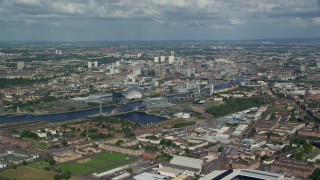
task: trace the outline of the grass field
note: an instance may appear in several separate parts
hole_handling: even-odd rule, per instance
[[[68,164],[63,164],[57,167],[60,167],[62,171],[63,170],[69,170],[73,173],[85,173],[95,170],[93,169],[95,168],[86,166],[73,163],[66,163]]]
[[[84,163],[86,165],[96,167],[104,167],[112,165],[113,163],[109,161],[99,159],[93,158],[91,158],[88,162]]]
[[[110,170],[123,166],[130,164],[136,161],[136,159],[131,159],[127,161],[126,161],[111,165],[112,166],[108,166],[105,168],[101,169],[99,170],[95,172],[100,173]]]
[[[101,153],[97,155],[98,158],[105,159],[118,162],[120,161],[124,161],[128,160],[128,157],[124,155],[120,154],[113,153],[107,152],[103,152],[105,153]]]
[[[44,161],[37,161],[39,162],[35,162],[28,165],[31,167],[42,169],[45,167],[49,167],[49,163]]]
[[[96,172],[100,173],[101,172],[107,171],[115,168],[129,164],[137,160],[137,158],[124,155],[115,153],[106,152],[102,152],[92,157],[81,159],[75,162],[65,163],[57,166],[61,168],[61,170],[69,170],[74,174],[84,175],[88,173],[89,174]]]
[[[2,171],[0,171],[0,179],[11,178],[9,179],[24,180],[53,180],[54,178],[54,173],[47,171],[31,167],[27,166],[20,166],[16,169],[10,169]]]

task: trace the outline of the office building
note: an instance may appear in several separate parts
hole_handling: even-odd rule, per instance
[[[98,67],[98,61],[94,61],[94,67]]]
[[[168,59],[169,64],[174,64],[174,56],[169,56]]]
[[[165,62],[165,56],[161,56],[160,59],[161,64],[162,63]]]
[[[154,57],[154,61],[155,63],[159,63],[159,57]]]

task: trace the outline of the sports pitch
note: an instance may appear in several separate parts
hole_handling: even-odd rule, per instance
[[[84,159],[73,162],[65,163],[57,166],[63,170],[69,170],[74,174],[91,174],[95,172],[99,172],[98,173],[106,171],[122,166],[129,164],[137,160],[137,159],[138,158],[129,156],[116,153],[107,152],[103,152],[88,158]]]

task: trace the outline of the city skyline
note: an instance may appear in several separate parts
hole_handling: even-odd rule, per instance
[[[270,1],[264,0],[260,1],[244,0],[235,1],[229,0],[217,0],[213,1],[205,0],[180,0],[174,1],[164,0],[160,1],[154,0],[146,0],[130,1],[124,0],[103,2],[92,0],[88,1],[82,0],[67,1],[23,0],[0,0],[0,41],[111,41],[142,40],[231,40],[264,39],[311,38],[320,38],[320,0],[300,1],[296,0]]]

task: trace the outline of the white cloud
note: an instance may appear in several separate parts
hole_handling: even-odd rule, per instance
[[[320,17],[316,17],[312,19],[312,20],[315,26],[316,25],[320,25]]]
[[[310,16],[315,13],[319,13],[319,7],[316,0],[301,1],[301,0],[216,0],[109,0],[107,1],[93,0],[10,0],[4,0],[0,6],[0,17],[10,19],[19,19],[62,18],[66,17],[71,18],[82,18],[127,19],[129,18],[153,20],[161,24],[169,25],[173,22],[182,22],[178,25],[196,26],[200,26],[204,24],[221,24],[219,25],[214,25],[213,28],[229,28],[249,22],[266,21],[271,22],[276,22],[283,21],[283,18],[288,18],[293,17],[289,24],[293,26],[308,27],[307,23],[304,22],[304,18],[306,19]],[[316,17],[309,17],[314,18],[313,23],[317,25],[318,21]]]
[[[233,18],[229,20],[230,24],[233,25],[237,25],[244,24],[244,20],[243,19]]]
[[[309,27],[310,25],[310,21],[308,19],[304,19],[300,17],[295,17],[297,18],[292,19],[289,21],[289,25],[296,27],[303,28]]]
[[[39,22],[33,19],[23,19],[23,21],[24,21],[26,25],[31,25],[36,24]]]

